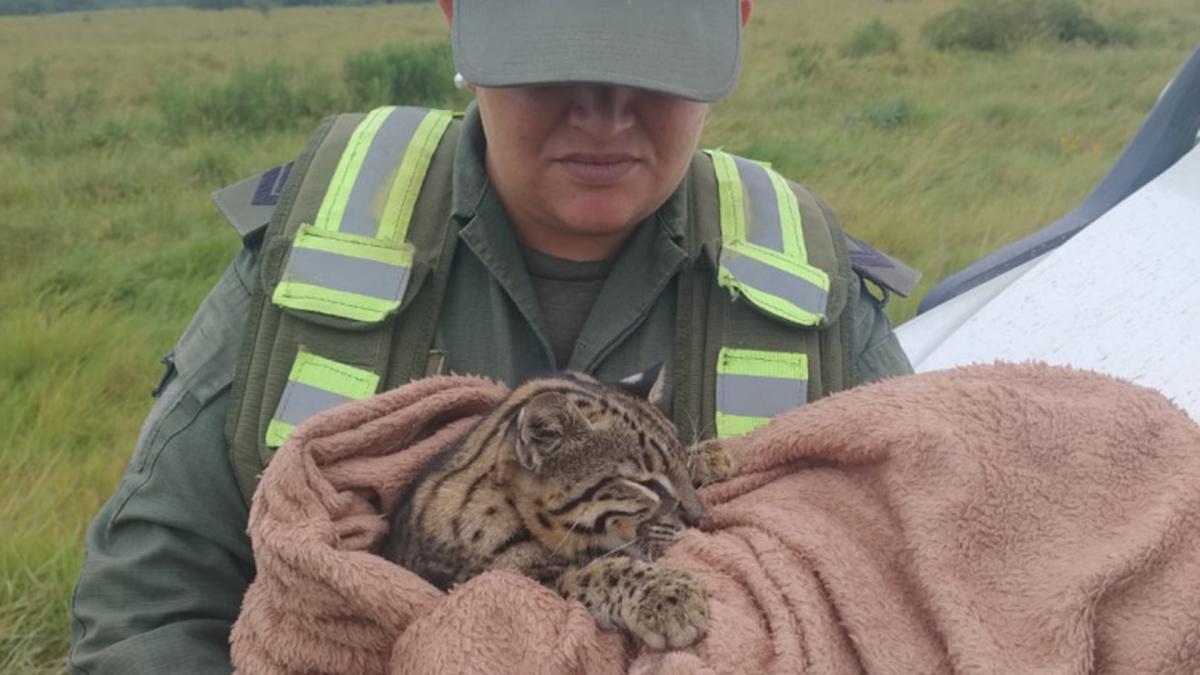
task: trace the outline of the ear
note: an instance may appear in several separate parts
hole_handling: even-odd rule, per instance
[[[567,437],[577,435],[588,424],[576,407],[564,396],[558,393],[548,393],[535,396],[520,409],[513,426],[514,431],[513,446],[516,460],[525,469],[535,473],[539,472],[545,460],[556,452]]]
[[[660,363],[641,372],[618,381],[614,386],[638,398],[644,399],[657,406],[661,403],[664,391],[666,379],[666,368]]]

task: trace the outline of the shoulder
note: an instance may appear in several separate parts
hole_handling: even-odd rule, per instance
[[[204,298],[190,322],[176,343],[171,356],[178,378],[185,389],[203,404],[231,384],[250,316],[251,302],[255,289],[260,282],[260,263],[263,237],[280,197],[283,187],[292,173],[293,163],[289,162],[266,170],[213,193],[213,201],[242,245],[229,266]]]
[[[806,186],[782,176],[769,164],[715,150],[698,151],[691,174],[693,188],[702,199],[697,210],[702,222],[698,225],[705,240],[720,238],[727,245],[730,241],[762,239],[762,243],[794,259],[799,257],[828,273],[856,292],[859,278],[865,278],[886,292],[908,296],[915,288],[921,275],[910,267],[861,240],[844,232],[833,210],[827,202]],[[704,195],[716,195],[716,211],[705,209]],[[788,229],[794,231],[802,247],[789,246]],[[791,219],[786,216],[789,211],[795,214]]]
[[[862,279],[879,287],[884,293],[883,302],[891,292],[907,298],[915,289],[921,278],[921,273],[899,260],[881,251],[867,242],[844,231],[829,204],[807,187],[791,181],[787,181],[801,203],[809,202],[814,213],[819,212],[823,222],[835,232],[835,236],[845,245],[848,262],[855,276],[853,286],[858,287]]]
[[[919,277],[911,269],[845,234],[829,205],[809,189],[782,176],[770,165],[716,150],[698,152],[691,171],[692,229],[718,275],[720,284],[777,318],[802,326],[833,323],[857,296],[862,276],[892,292],[909,293]]]
[[[258,278],[259,259],[257,246],[244,246],[204,299],[174,347],[173,360],[179,379],[187,391],[204,403],[213,398],[232,382],[237,361],[250,317],[251,301]]]

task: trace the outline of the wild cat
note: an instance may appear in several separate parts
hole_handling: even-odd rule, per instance
[[[512,568],[558,591],[564,597],[582,602],[602,627],[626,630],[653,649],[689,646],[704,634],[707,602],[701,585],[684,572],[657,566],[653,562],[684,528],[697,524],[704,512],[695,487],[728,477],[733,462],[718,442],[707,442],[688,452],[668,419],[656,406],[650,371],[614,387],[577,372],[530,381],[516,389],[472,429],[429,464],[398,507],[383,555],[444,589],[491,569]]]

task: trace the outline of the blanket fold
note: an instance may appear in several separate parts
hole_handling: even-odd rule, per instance
[[[708,635],[690,650],[641,654],[620,635],[597,629],[584,608],[512,572],[488,572],[445,593],[374,554],[386,534],[387,516],[422,465],[506,394],[506,388],[475,377],[434,377],[325,413],[298,428],[265,471],[251,511],[250,531],[258,568],[231,638],[235,667],[246,673],[1046,673],[1200,673],[1200,427],[1158,393],[1098,374],[1036,364],[997,364],[898,378],[833,396],[782,415],[768,426],[730,443],[739,475],[702,491],[709,511],[700,529],[687,531],[660,562],[693,573],[705,586],[709,599]]]

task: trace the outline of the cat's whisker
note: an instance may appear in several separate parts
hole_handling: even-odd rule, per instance
[[[601,559],[609,557],[625,549],[637,545],[637,540],[631,540],[600,555],[597,559]]]
[[[576,530],[576,529],[580,524],[578,516],[572,520],[569,528],[562,535],[555,546],[551,551],[551,555],[553,556],[558,554],[565,543]]]

